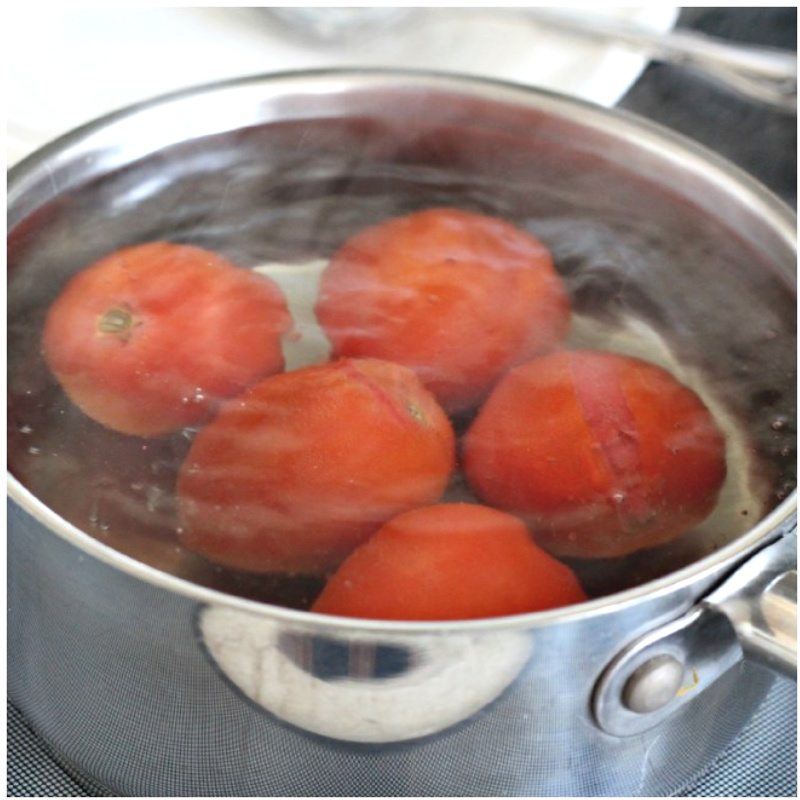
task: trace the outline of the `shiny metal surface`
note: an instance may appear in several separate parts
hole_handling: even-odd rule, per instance
[[[660,655],[652,658],[636,669],[626,682],[622,694],[622,701],[625,707],[639,714],[646,714],[659,710],[675,697],[683,682],[685,666],[682,661],[671,655]]]
[[[792,531],[754,556],[733,576],[704,599],[704,604],[723,613],[731,620],[747,656],[796,679],[797,667],[797,540],[795,519]]]
[[[118,792],[131,795],[661,795],[677,791],[731,741],[770,687],[772,674],[745,661],[728,617],[696,604],[750,554],[781,534],[796,507],[782,451],[791,444],[791,431],[772,427],[773,415],[789,415],[794,388],[786,370],[794,312],[795,221],[790,211],[761,187],[699,148],[626,116],[515,87],[438,76],[333,73],[248,80],[154,103],[81,131],[34,156],[11,172],[9,187],[9,289],[11,350],[12,425],[19,408],[49,414],[34,356],[36,317],[66,277],[93,256],[126,242],[165,234],[229,249],[247,265],[269,257],[300,261],[329,250],[340,237],[375,216],[455,197],[463,204],[541,219],[580,308],[614,323],[633,313],[661,331],[748,427],[748,459],[733,472],[755,497],[746,519],[735,504],[681,545],[594,576],[596,599],[576,609],[469,623],[391,624],[331,619],[234,595],[236,587],[177,550],[168,528],[113,518],[107,531],[85,531],[85,503],[67,471],[36,472],[26,433],[13,439],[9,500],[9,695],[40,732],[68,758]],[[597,725],[596,684],[607,668],[641,636],[686,617],[692,658],[717,669],[660,721],[632,737]],[[622,246],[580,269],[583,240],[595,245],[611,232]],[[621,687],[649,655],[641,647],[618,674]],[[657,242],[645,269],[624,256]],[[634,568],[644,576],[635,586],[618,582]],[[769,419],[760,420],[766,391],[773,402]]]
[[[770,48],[748,46],[715,39],[693,31],[652,32],[640,26],[605,18],[596,14],[577,13],[566,10],[533,8],[522,13],[533,21],[584,36],[604,38],[620,42],[646,53],[653,59],[681,65],[697,71],[700,75],[714,79],[730,90],[741,92],[751,98],[789,110],[796,110],[797,98],[797,54]]]
[[[655,628],[625,648],[614,660],[599,680],[594,699],[595,718],[602,729],[617,736],[630,736],[654,728],[695,698],[746,657],[796,679],[797,644],[796,639],[796,521],[791,517],[783,523],[783,536],[753,556],[686,614],[660,628]],[[768,623],[764,609],[770,609],[771,615]]]
[[[713,686],[729,671],[741,664],[742,650],[730,625],[723,615],[713,613],[699,607],[694,607],[681,617],[651,631],[627,646],[615,657],[598,681],[593,700],[593,708],[596,722],[603,731],[618,737],[632,737],[657,729],[690,704],[695,704],[702,693]],[[670,696],[663,698],[664,702],[648,704],[649,698],[642,697],[640,707],[632,707],[628,700],[629,687],[641,670],[658,660],[667,660],[683,665],[682,679]]]
[[[244,608],[224,597],[202,599],[149,584],[79,550],[12,506],[9,588],[12,612],[9,622],[9,695],[41,734],[64,756],[116,792],[128,796],[600,796],[657,795],[674,789],[703,770],[712,754],[734,737],[770,690],[772,675],[740,663],[669,724],[625,739],[605,735],[592,723],[588,699],[597,673],[609,651],[673,613],[676,596],[646,598],[623,613],[584,617],[554,625],[517,622],[465,627],[451,644],[448,631],[357,628],[311,617],[288,620],[268,609]],[[470,638],[477,656],[504,639],[518,644],[476,666],[463,681],[463,641]],[[270,657],[270,639],[261,643],[261,653],[236,633],[243,628],[254,637],[270,625],[285,637],[279,659]],[[218,658],[223,644],[209,635],[204,618],[235,615],[241,625],[227,628],[227,659]],[[370,648],[389,653],[380,672],[371,674],[361,659]],[[499,664],[510,682],[496,697]],[[686,741],[704,731],[704,745],[687,748]],[[288,654],[304,650],[311,655],[288,662]],[[426,666],[424,658],[433,652],[439,665]],[[446,680],[447,671],[462,678],[458,684]],[[483,688],[487,678],[494,683],[493,692]],[[386,718],[374,713],[391,708]],[[528,661],[516,660],[527,649]]]

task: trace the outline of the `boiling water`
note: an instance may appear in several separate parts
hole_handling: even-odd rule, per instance
[[[45,311],[71,274],[114,249],[137,242],[162,238],[216,249],[244,266],[268,273],[286,289],[301,335],[285,344],[289,368],[326,358],[328,346],[312,315],[316,279],[330,255],[349,236],[368,225],[416,209],[449,205],[502,216],[548,243],[571,295],[575,314],[569,343],[637,355],[666,367],[703,397],[728,437],[729,475],[716,510],[700,527],[670,545],[619,559],[574,564],[589,594],[607,594],[668,573],[713,551],[747,530],[792,490],[795,480],[794,301],[783,282],[733,233],[672,196],[628,175],[609,182],[607,165],[584,157],[569,164],[536,151],[523,163],[519,148],[494,150],[481,175],[461,163],[468,136],[421,138],[413,151],[381,151],[381,136],[367,129],[354,152],[349,129],[339,153],[311,158],[318,130],[308,123],[303,144],[293,133],[273,130],[181,147],[167,158],[155,157],[101,179],[39,210],[9,235],[9,465],[14,475],[50,508],[92,537],[140,561],[193,582],[267,602],[304,608],[322,585],[318,579],[299,576],[250,575],[221,568],[186,551],[178,541],[174,480],[195,432],[189,430],[150,441],[115,433],[89,420],[71,404],[47,370],[39,350]],[[446,499],[471,499],[462,479],[456,474]],[[455,420],[460,431],[469,421]]]

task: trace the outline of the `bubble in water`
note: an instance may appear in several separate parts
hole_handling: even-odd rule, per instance
[[[24,424],[19,427],[19,432],[26,435],[31,434],[33,430],[31,426],[27,424]]]
[[[195,404],[200,404],[205,402],[207,398],[206,394],[201,387],[195,387],[192,393],[182,398],[182,402],[184,405]]]
[[[37,455],[41,454],[41,448],[37,446],[30,446],[28,449],[28,453],[31,455]]]
[[[788,427],[788,420],[784,417],[777,417],[771,424],[771,428],[776,431],[781,431]]]
[[[161,503],[162,497],[164,493],[159,487],[153,486],[148,486],[146,493],[146,507],[149,512],[153,512],[157,511]]]

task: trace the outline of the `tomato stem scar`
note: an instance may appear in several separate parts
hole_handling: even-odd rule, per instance
[[[97,326],[98,332],[102,334],[115,335],[125,335],[134,325],[134,317],[127,309],[121,308],[112,308],[105,312],[98,321]]]

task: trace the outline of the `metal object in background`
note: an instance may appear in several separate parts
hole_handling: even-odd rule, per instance
[[[653,60],[675,64],[691,69],[728,89],[760,102],[796,112],[797,96],[797,54],[773,48],[732,43],[689,30],[655,31],[629,20],[615,18],[612,14],[573,8],[544,7],[494,8],[487,7],[410,9],[397,7],[365,8],[324,8],[264,8],[267,12],[295,33],[325,45],[344,45],[357,38],[391,36],[404,26],[424,26],[434,21],[441,23],[464,15],[479,16],[511,16],[523,23],[532,23],[565,34],[604,40],[630,48]]]
[[[627,21],[619,21],[610,16],[555,8],[532,8],[520,12],[533,21],[562,31],[584,36],[605,38],[628,46],[646,54],[653,60],[676,64],[693,70],[716,81],[722,86],[758,101],[791,111],[797,111],[797,55],[793,53],[773,48],[733,43],[707,36],[697,31],[681,30],[654,33]]]

